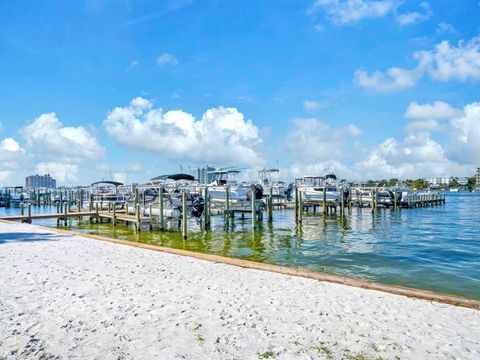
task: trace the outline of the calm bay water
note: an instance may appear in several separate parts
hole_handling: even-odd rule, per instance
[[[151,231],[147,228],[136,234],[130,226],[118,225],[114,228],[108,223],[98,224],[87,221],[70,220],[67,228],[76,231],[207,253],[329,273],[362,279],[447,293],[480,299],[480,193],[448,193],[446,205],[426,208],[406,209],[397,211],[382,209],[373,214],[370,209],[353,209],[342,222],[339,216],[332,215],[324,219],[322,215],[304,216],[302,225],[295,224],[294,210],[279,210],[274,212],[274,220],[271,225],[265,220],[257,225],[257,229],[252,232],[251,219],[236,219],[226,227],[221,216],[212,217],[212,231],[205,233],[192,220],[189,224],[189,235],[187,240],[182,239],[176,227],[164,232]],[[17,214],[19,209],[2,209],[0,215]],[[56,220],[37,221],[38,224],[56,227]],[[38,207],[33,212],[54,212],[51,208]]]

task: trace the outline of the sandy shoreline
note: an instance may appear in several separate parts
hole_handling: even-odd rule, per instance
[[[137,248],[102,242],[79,236],[71,236],[26,225],[0,223],[0,359],[53,358],[143,359],[151,358],[224,359],[256,359],[260,357],[289,359],[346,358],[362,353],[373,359],[379,357],[408,359],[447,358],[480,359],[480,311],[420,300],[374,291],[242,268]]]

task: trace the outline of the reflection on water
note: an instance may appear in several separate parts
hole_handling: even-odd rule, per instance
[[[342,220],[339,214],[324,218],[321,214],[304,216],[302,224],[296,224],[293,210],[275,210],[273,223],[259,222],[253,232],[250,219],[235,219],[226,224],[221,216],[212,217],[212,231],[204,233],[193,220],[189,223],[188,240],[183,240],[176,226],[165,232],[156,231],[157,224],[153,224],[154,232],[146,228],[137,233],[130,227],[120,224],[114,227],[107,223],[91,223],[87,220],[80,221],[73,219],[69,221],[68,229],[72,230],[169,247],[244,259],[327,273],[472,297],[480,299],[480,194],[448,194],[446,206],[396,211],[381,209],[373,214],[369,208],[346,211],[346,217]],[[55,219],[37,223],[56,227]],[[18,213],[18,209],[2,209],[2,213],[8,212],[12,214]],[[43,212],[52,212],[50,208],[39,208]]]

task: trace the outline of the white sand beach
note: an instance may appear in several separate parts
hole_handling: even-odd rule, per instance
[[[287,359],[452,359],[480,359],[480,311],[358,288],[228,265],[64,234],[29,225],[0,223],[0,359]]]

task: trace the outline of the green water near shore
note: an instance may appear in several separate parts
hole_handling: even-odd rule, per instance
[[[236,219],[226,224],[221,216],[212,217],[212,230],[204,233],[193,220],[189,222],[188,238],[183,240],[176,224],[166,231],[157,231],[158,224],[153,223],[153,232],[147,226],[139,232],[123,224],[97,223],[72,219],[65,228],[74,231],[187,250],[334,274],[367,280],[434,291],[480,299],[480,193],[447,194],[447,203],[441,206],[394,211],[387,209],[380,209],[372,215],[371,209],[352,209],[342,222],[340,216],[331,215],[324,219],[321,214],[304,216],[302,224],[296,224],[293,210],[279,210],[274,212],[274,220],[271,224],[265,219],[257,224],[253,232],[250,219]],[[38,221],[41,225],[56,226],[56,221]],[[42,212],[52,212],[47,208],[40,208]]]

